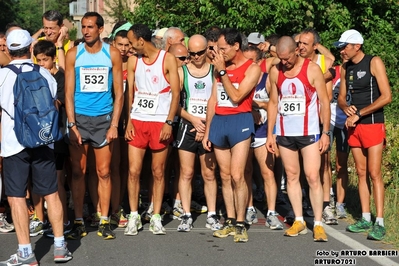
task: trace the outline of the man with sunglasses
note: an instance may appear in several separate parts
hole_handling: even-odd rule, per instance
[[[383,107],[391,102],[392,98],[391,91],[386,71],[385,66],[380,57],[367,55],[362,51],[363,41],[363,36],[357,31],[352,29],[344,32],[334,46],[340,49],[340,53],[343,59],[349,61],[344,63],[341,69],[341,80],[338,101],[339,106],[347,116],[345,125],[348,129],[348,143],[350,147],[354,158],[359,181],[358,187],[362,213],[362,219],[353,224],[348,226],[347,230],[355,233],[369,231],[367,238],[374,240],[382,240],[386,232],[384,225],[384,184],[381,171],[382,155],[386,140],[384,121],[384,112]],[[371,222],[370,205],[370,184],[368,180],[369,177],[371,180],[376,211],[376,220],[374,224]],[[346,95],[348,90],[351,94],[351,102],[349,106],[346,101]]]
[[[202,145],[202,140],[204,135],[207,103],[212,91],[214,65],[209,64],[206,59],[207,41],[205,37],[201,35],[193,35],[189,40],[188,44],[190,57],[190,63],[179,69],[180,85],[182,87],[181,100],[183,107],[179,109],[181,120],[178,131],[176,145],[179,150],[180,166],[179,189],[184,213],[181,217],[181,222],[176,231],[185,232],[190,231],[193,221],[190,210],[191,209],[192,179],[194,175],[196,155],[198,154],[201,168],[201,174],[204,180],[204,191],[206,198],[208,210],[208,214],[206,222],[206,227],[213,230],[219,230],[221,225],[216,214],[216,207],[217,185],[215,174],[215,169],[216,163],[213,151],[206,151]]]
[[[170,53],[175,56],[178,68],[183,67],[181,66],[186,65],[189,61],[188,51],[186,47],[182,44],[180,43],[175,44],[171,45],[168,51]]]
[[[248,189],[244,177],[244,171],[252,137],[254,133],[254,121],[251,113],[254,90],[258,83],[261,71],[258,65],[244,56],[242,50],[242,35],[237,29],[228,28],[222,30],[218,42],[218,49],[214,51],[212,63],[215,67],[216,79],[213,84],[212,94],[208,101],[205,134],[202,142],[205,150],[210,151],[213,146],[217,161],[220,168],[223,196],[228,217],[222,229],[215,231],[213,236],[223,238],[234,234],[234,242],[248,242],[248,235],[244,224],[248,194]]]

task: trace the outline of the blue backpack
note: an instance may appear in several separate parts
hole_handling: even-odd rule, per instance
[[[13,89],[14,99],[14,116],[7,113],[14,121],[14,129],[17,139],[21,145],[27,148],[35,148],[40,146],[49,144],[62,139],[62,134],[59,128],[59,113],[55,105],[55,100],[52,96],[47,80],[40,74],[40,65],[24,63],[33,67],[32,71],[22,72],[22,66],[19,68],[14,65],[9,65],[5,66],[14,72],[17,76]]]

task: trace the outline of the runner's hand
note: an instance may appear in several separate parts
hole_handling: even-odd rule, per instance
[[[274,137],[268,137],[266,141],[266,144],[265,144],[267,151],[273,154],[275,154],[276,153],[277,145],[275,141]]]
[[[78,131],[76,124],[75,126],[69,129],[69,138],[70,144],[77,147],[81,145],[82,145],[82,141],[81,136],[79,130]]]
[[[319,148],[320,154],[321,154],[325,153],[328,149],[330,145],[330,137],[327,135],[323,133],[322,134],[321,138],[320,136],[319,144]]]
[[[117,128],[111,125],[107,132],[106,137],[107,142],[110,143],[115,139],[118,137],[118,133]]]
[[[128,122],[127,120],[125,134],[125,139],[126,141],[130,141],[134,139],[135,135],[135,130],[133,125],[130,119]]]
[[[159,141],[162,142],[169,140],[171,138],[172,130],[172,126],[169,125],[165,123],[162,128],[160,134]]]
[[[190,122],[191,122],[194,127],[195,128],[191,130],[191,132],[195,131],[203,133],[205,132],[205,126],[204,121],[200,118],[195,116],[191,116]]]
[[[218,72],[226,69],[225,62],[222,52],[219,50],[213,50],[215,51],[211,51],[213,55],[212,63],[217,71]]]
[[[196,132],[195,141],[198,142],[202,142],[202,141],[204,137],[204,133]]]
[[[205,150],[210,152],[211,151],[212,143],[209,141],[208,136],[204,136],[202,140],[203,147]]]

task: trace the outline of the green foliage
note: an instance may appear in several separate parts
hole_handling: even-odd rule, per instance
[[[124,13],[129,10],[130,10],[131,5],[132,7],[134,1],[132,0],[104,0],[104,4],[106,8],[105,11],[108,17],[112,18],[114,21],[110,24],[114,24],[115,22],[124,20]]]
[[[8,0],[6,1],[0,1],[0,26],[4,27],[7,23],[11,22],[15,22],[19,24],[22,28],[26,29],[32,34],[39,30],[42,26],[42,20],[43,8],[45,8],[45,11],[50,10],[58,10],[65,18],[69,18],[69,4],[73,0]]]

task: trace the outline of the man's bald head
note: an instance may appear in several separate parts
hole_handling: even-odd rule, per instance
[[[294,52],[297,47],[297,44],[294,39],[290,36],[282,36],[278,41],[276,46],[276,50],[277,54],[281,53],[285,53],[287,52],[289,53]]]
[[[180,56],[181,55],[187,55],[188,53],[187,48],[183,45],[184,44],[179,43],[171,45],[169,49],[168,48],[168,52],[169,52],[176,56],[176,55]]]
[[[207,48],[207,42],[206,38],[202,35],[197,34],[192,36],[191,36],[188,42],[188,47],[190,51],[198,51],[203,50]]]

